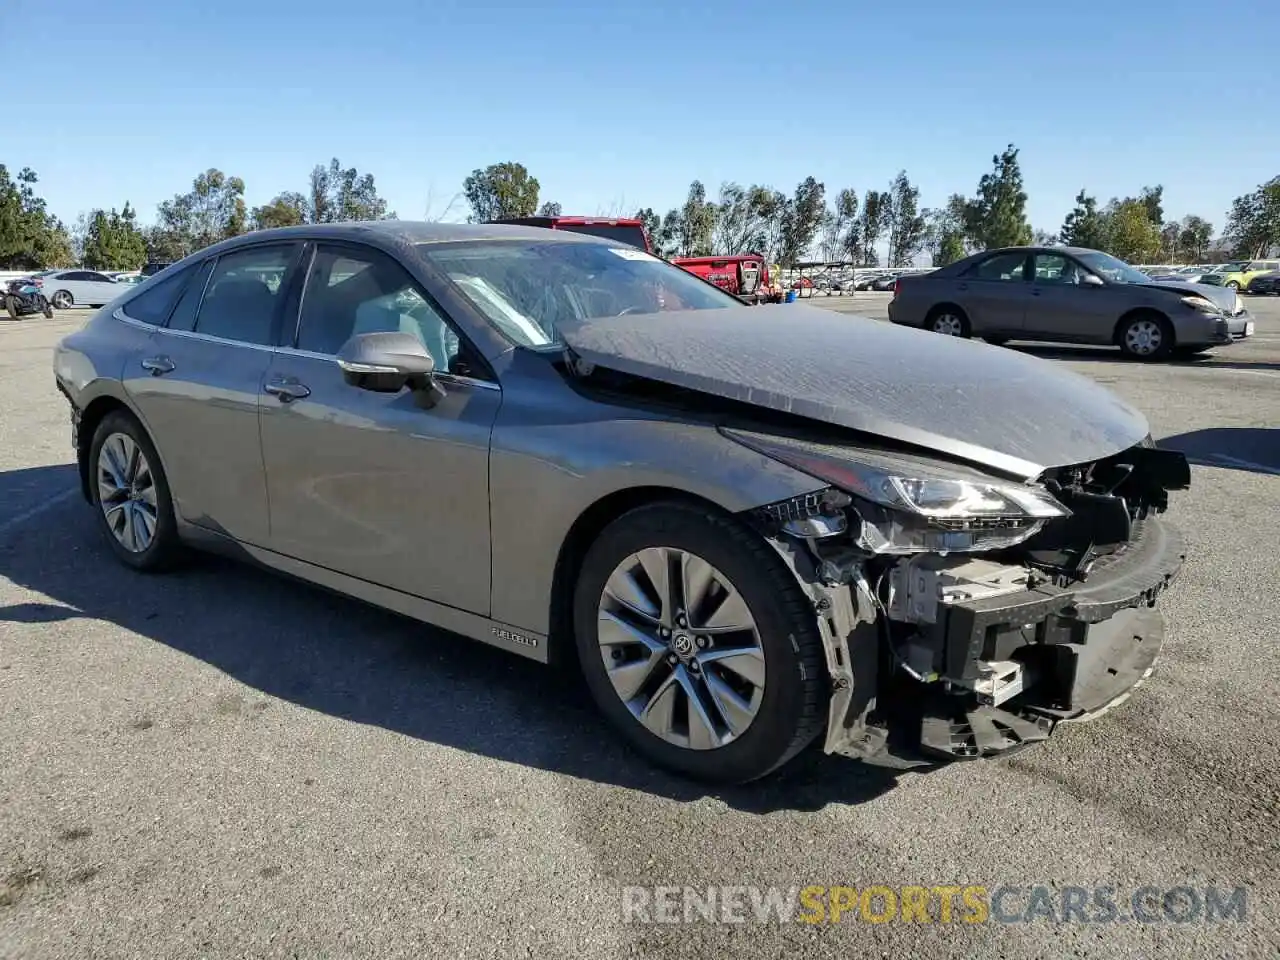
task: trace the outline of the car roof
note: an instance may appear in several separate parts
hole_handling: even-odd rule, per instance
[[[305,225],[250,232],[225,243],[292,237],[300,238],[367,239],[373,236],[408,244],[493,239],[517,240],[521,239],[563,242],[613,243],[597,237],[516,224],[466,224],[395,220],[380,220]]]

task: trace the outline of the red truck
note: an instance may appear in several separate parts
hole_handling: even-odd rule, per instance
[[[670,262],[742,299],[755,303],[768,302],[781,302],[784,293],[772,284],[767,262],[761,254],[670,258]],[[654,248],[641,219],[570,216],[530,216],[500,219],[491,222],[523,225],[582,233],[627,243],[652,254]]]
[[[742,299],[757,303],[782,301],[782,291],[773,287],[766,258],[759,254],[739,254],[696,257],[673,257],[670,262],[716,285]]]

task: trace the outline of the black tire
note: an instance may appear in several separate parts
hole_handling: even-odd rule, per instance
[[[1141,311],[1124,318],[1117,326],[1116,335],[1116,343],[1128,358],[1150,362],[1167,359],[1176,348],[1175,336],[1172,326],[1166,317],[1154,311]],[[1139,325],[1151,323],[1160,329],[1161,336],[1159,345],[1153,352],[1143,353],[1130,345],[1129,338],[1130,331]]]
[[[54,316],[54,312],[50,303],[46,299],[42,306],[42,314],[47,319],[52,319]]]
[[[1240,288],[1239,283],[1233,280],[1234,281],[1229,281],[1226,285],[1226,287],[1235,290],[1239,292]]]
[[[18,309],[18,301],[16,297],[12,296],[4,297],[6,310],[12,320],[17,320],[22,319]]]
[[[143,572],[161,572],[175,567],[183,555],[169,487],[157,451],[146,431],[133,415],[118,409],[105,416],[94,432],[88,455],[89,484],[92,502],[99,527],[116,556],[127,566]],[[156,493],[156,530],[151,542],[146,549],[139,552],[130,551],[117,538],[109,526],[100,501],[100,486],[97,476],[99,456],[105,442],[114,434],[125,434],[135,443],[146,457]]]
[[[574,594],[575,639],[582,671],[591,695],[607,718],[634,748],[654,763],[693,779],[722,784],[746,783],[776,771],[808,746],[824,730],[830,683],[814,607],[781,560],[759,536],[738,521],[699,506],[667,502],[638,507],[616,520],[601,534],[585,555]],[[636,719],[614,689],[603,662],[598,641],[599,606],[606,581],[621,562],[638,551],[660,545],[696,554],[723,574],[743,598],[756,624],[765,661],[766,679],[758,712],[744,732],[723,746],[701,750],[679,747],[650,732]]]
[[[932,332],[964,338],[970,338],[972,334],[971,324],[965,312],[957,306],[948,304],[942,304],[931,309],[926,317],[924,328]],[[959,333],[947,333],[937,328],[946,317],[952,317],[959,325]]]
[[[50,298],[51,304],[57,309],[63,310],[68,309],[74,305],[74,299],[70,292],[65,290],[59,290]]]

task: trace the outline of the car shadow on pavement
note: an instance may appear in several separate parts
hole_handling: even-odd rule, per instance
[[[489,757],[681,801],[712,797],[742,811],[818,810],[831,803],[858,804],[891,790],[901,771],[810,752],[792,769],[745,787],[714,788],[664,774],[625,747],[604,724],[572,667],[547,667],[328,592],[225,559],[199,556],[170,575],[142,575],[122,567],[102,540],[87,505],[77,496],[52,505],[29,523],[5,529],[0,517],[0,576],[41,596],[0,607],[0,630],[10,623],[37,624],[83,618],[87,630],[98,620],[192,656],[268,696],[336,717]],[[70,485],[65,468],[45,468],[61,490]],[[0,472],[0,491],[13,479]]]
[[[1182,452],[1194,463],[1207,466],[1280,476],[1280,428],[1246,427],[1211,427],[1158,439],[1158,446]]]
[[[1082,346],[1047,344],[1011,343],[1007,348],[1045,359],[1068,361],[1072,360],[1122,364],[1142,364],[1140,360],[1129,358],[1117,349],[1104,346]],[[1280,370],[1280,362],[1266,361],[1244,361],[1229,358],[1231,354],[1208,353],[1188,356],[1173,356],[1157,363],[1178,368],[1197,369],[1220,368],[1259,371]],[[1229,351],[1231,347],[1222,348]]]

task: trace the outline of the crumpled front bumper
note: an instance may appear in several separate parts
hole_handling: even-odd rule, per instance
[[[1097,564],[1084,581],[1065,588],[1046,583],[1013,595],[948,604],[938,628],[945,651],[945,677],[972,679],[983,661],[1018,661],[1025,666],[1029,680],[1023,692],[997,706],[972,691],[944,683],[918,684],[916,744],[924,753],[960,760],[1004,754],[1049,736],[1058,723],[1094,718],[1122,701],[1151,674],[1164,638],[1164,619],[1154,604],[1181,570],[1186,556],[1185,541],[1176,529],[1153,517],[1141,523],[1124,551]]]

